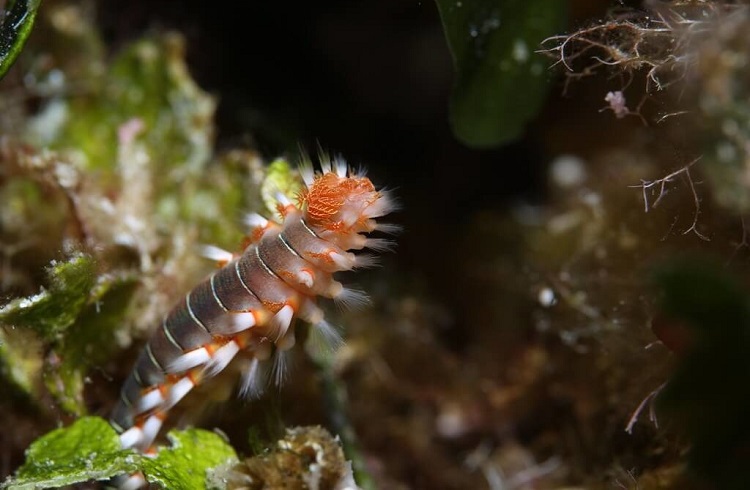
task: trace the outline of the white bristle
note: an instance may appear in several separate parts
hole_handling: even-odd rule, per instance
[[[398,206],[388,191],[380,191],[380,197],[363,211],[363,215],[368,218],[377,218],[388,214],[398,208]]]
[[[135,405],[137,413],[143,413],[148,411],[159,406],[165,401],[163,395],[159,389],[153,389],[141,396],[141,397]]]
[[[350,288],[343,288],[339,295],[333,298],[334,302],[343,309],[352,310],[356,310],[369,304],[370,300],[369,296],[363,291]]]
[[[392,252],[395,246],[395,242],[392,240],[381,238],[367,238],[365,241],[364,247],[377,252]]]
[[[281,386],[285,380],[288,373],[289,359],[289,352],[282,350],[275,350],[273,358],[272,373],[274,384],[277,386]]]
[[[138,490],[143,488],[147,485],[147,481],[142,473],[139,472],[132,475],[130,475],[123,481],[117,480],[116,485],[117,490]]]
[[[274,197],[278,203],[284,207],[290,206],[292,203],[290,199],[284,194],[281,192],[276,192]]]
[[[260,363],[257,358],[253,358],[244,368],[242,374],[242,381],[239,392],[241,397],[252,398],[258,398],[262,393],[264,388],[264,384],[262,381],[263,376],[261,372]]]
[[[168,373],[176,373],[183,372],[208,362],[211,358],[210,353],[204,348],[202,347],[185,353],[173,361],[168,367]]]
[[[166,410],[177,404],[180,400],[186,396],[187,394],[195,385],[189,377],[185,376],[171,386],[164,408]]]
[[[230,312],[220,319],[221,325],[221,334],[229,335],[238,333],[253,327],[255,326],[256,320],[255,315],[251,312]]]
[[[354,268],[358,269],[362,269],[376,267],[380,266],[380,258],[376,255],[372,254],[360,253],[355,256]]]
[[[400,225],[388,223],[378,223],[374,226],[373,231],[376,231],[391,235],[393,235],[401,233],[402,229]]]
[[[354,254],[349,253],[345,254],[341,254],[332,250],[328,255],[331,260],[342,270],[349,270],[353,268],[355,262],[355,258]]]
[[[262,228],[268,226],[268,220],[262,216],[256,213],[248,213],[244,218],[244,223],[249,226],[253,228],[257,228],[258,227]]]
[[[330,159],[329,159],[327,155],[321,154],[320,158],[319,159],[321,170],[323,174],[331,173],[332,171],[332,163]]]
[[[308,338],[308,349],[312,350],[313,356],[328,356],[340,348],[344,342],[338,329],[325,320],[322,320],[311,326]]]
[[[334,159],[334,164],[336,175],[341,178],[346,178],[348,171],[348,167],[346,161],[342,158],[338,157]]]
[[[299,165],[298,170],[300,175],[304,182],[307,187],[309,187],[313,184],[315,175],[314,170],[311,164],[307,161]]]
[[[367,175],[367,170],[364,166],[360,164],[357,168],[356,172],[352,175],[360,178],[368,176]]]
[[[143,438],[143,431],[138,427],[133,426],[121,434],[119,436],[121,447],[124,449],[128,449],[139,445]]]
[[[214,376],[223,370],[231,361],[239,351],[240,349],[239,345],[233,340],[228,342],[215,351],[210,361],[207,362],[205,366],[204,371],[208,377]]]
[[[230,262],[235,258],[234,254],[219,247],[212,245],[203,245],[201,248],[201,255],[206,258],[220,262]]]
[[[163,420],[157,415],[152,415],[147,418],[144,424],[142,429],[143,433],[143,437],[140,443],[140,447],[144,449],[148,448],[153,442],[160,430],[163,423]]]
[[[295,313],[293,308],[289,305],[285,305],[272,317],[268,324],[269,330],[269,338],[275,341],[281,338],[285,334],[289,327]]]

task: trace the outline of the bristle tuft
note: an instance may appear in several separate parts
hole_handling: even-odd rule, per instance
[[[142,427],[143,437],[140,443],[140,447],[144,449],[148,448],[152,444],[159,432],[163,423],[163,414],[161,414],[156,412],[148,417]]]
[[[348,167],[346,162],[343,158],[339,156],[334,159],[333,165],[335,168],[335,172],[338,177],[342,178],[346,178],[348,174]]]
[[[256,213],[250,213],[244,216],[243,223],[252,228],[262,228],[268,226],[268,220],[262,216]]]
[[[333,168],[331,159],[327,153],[321,151],[319,155],[319,162],[322,173],[325,174],[333,172]]]
[[[355,311],[369,304],[370,300],[369,296],[363,291],[350,288],[343,288],[340,294],[334,298],[334,302],[341,308],[347,310],[353,310]]]
[[[367,170],[364,166],[360,164],[357,168],[357,169],[353,176],[360,178],[366,177],[367,175]]]
[[[242,372],[242,381],[239,392],[239,395],[244,398],[255,399],[259,398],[262,394],[265,388],[264,377],[260,361],[258,359],[254,358],[247,363]]]
[[[143,413],[151,410],[163,404],[165,400],[160,389],[154,388],[147,392],[142,395],[135,405],[137,413]]]
[[[380,266],[380,257],[376,255],[364,253],[360,253],[355,256],[354,267],[356,269],[362,269],[378,267]]]
[[[313,357],[326,357],[331,355],[343,346],[344,342],[339,329],[329,323],[325,319],[316,324],[312,325],[309,333],[307,346]]]
[[[219,262],[231,262],[234,258],[234,254],[228,251],[216,246],[212,245],[202,245],[200,249],[201,256],[205,257],[205,258]]]
[[[240,349],[239,345],[233,340],[226,343],[215,352],[210,360],[206,364],[204,368],[204,372],[207,377],[213,377],[224,369],[231,361],[239,351]]]
[[[309,159],[303,159],[298,166],[298,171],[303,181],[307,187],[310,187],[313,183],[315,177],[315,173],[312,164]]]
[[[268,338],[275,342],[281,338],[288,330],[294,315],[294,309],[289,305],[285,305],[274,315],[268,323]]]
[[[171,386],[166,402],[162,407],[163,410],[167,410],[178,403],[183,398],[196,386],[190,376],[185,376]]]
[[[379,198],[364,210],[364,215],[368,218],[376,218],[384,216],[398,209],[399,205],[392,196],[391,192],[386,190],[381,190]]]
[[[288,374],[290,359],[288,351],[280,350],[276,350],[273,356],[272,363],[272,375],[274,384],[279,388],[284,382]]]
[[[135,426],[130,428],[121,434],[119,436],[121,447],[124,449],[129,449],[133,447],[139,446],[143,438],[143,432],[139,427]]]
[[[385,234],[392,235],[400,234],[403,230],[402,226],[396,224],[386,223],[377,223],[375,226],[373,231],[381,232]]]
[[[185,353],[175,359],[167,368],[167,372],[172,373],[178,373],[186,371],[210,361],[211,357],[207,350],[202,347]]]
[[[386,252],[392,252],[395,247],[395,243],[393,240],[381,238],[366,238],[364,247],[373,251],[381,253]]]

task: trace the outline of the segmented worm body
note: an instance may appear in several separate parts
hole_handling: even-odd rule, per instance
[[[122,447],[148,451],[159,432],[168,411],[196,386],[222,370],[242,351],[248,354],[240,390],[242,394],[256,394],[264,384],[261,363],[268,360],[279,383],[283,373],[283,353],[295,344],[294,321],[297,317],[307,322],[324,338],[335,340],[337,333],[325,320],[323,312],[316,304],[318,296],[348,303],[364,299],[363,293],[345,288],[333,278],[333,273],[373,264],[372,256],[349,252],[366,248],[378,250],[388,247],[389,240],[366,237],[367,233],[378,230],[389,231],[391,226],[376,223],[376,219],[392,211],[393,203],[386,192],[377,190],[368,178],[351,171],[342,160],[322,162],[323,172],[314,173],[310,165],[300,170],[306,185],[294,203],[280,195],[278,209],[281,219],[278,223],[253,214],[247,218],[251,227],[250,243],[239,257],[214,247],[207,247],[207,255],[224,265],[192,290],[171,310],[145,347],[125,383],[110,421],[119,434]]]

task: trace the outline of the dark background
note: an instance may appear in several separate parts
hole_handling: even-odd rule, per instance
[[[175,29],[186,35],[189,65],[200,86],[219,97],[218,126],[218,149],[247,145],[260,151],[267,159],[283,154],[293,156],[299,144],[312,151],[319,145],[332,152],[340,152],[351,164],[363,164],[376,184],[395,189],[403,210],[394,218],[405,230],[398,240],[398,253],[389,260],[398,262],[401,271],[438,287],[434,293],[447,298],[455,293],[443,283],[464,225],[477,209],[503,206],[522,197],[537,199],[543,194],[542,168],[548,158],[534,129],[521,141],[498,150],[478,151],[464,147],[451,134],[447,109],[454,72],[435,3],[431,1],[378,0],[368,1],[340,0],[294,4],[283,2],[243,2],[242,11],[216,8],[211,2],[141,1],[99,3],[99,25],[113,50],[150,29]]]

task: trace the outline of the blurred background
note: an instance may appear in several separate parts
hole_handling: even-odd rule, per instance
[[[436,2],[426,0],[247,2],[235,10],[205,2],[153,0],[70,2],[47,0],[39,17],[69,3],[90,17],[103,42],[105,64],[139,39],[174,31],[184,37],[185,61],[191,78],[218,102],[210,142],[214,156],[194,179],[230,193],[246,170],[236,171],[234,152],[249,151],[269,161],[281,156],[294,161],[302,147],[313,154],[320,147],[365,168],[375,184],[394,190],[401,207],[389,220],[402,226],[395,253],[383,256],[382,267],[350,276],[373,296],[373,306],[360,311],[333,313],[348,339],[327,370],[300,355],[288,384],[257,403],[237,401],[228,388],[214,398],[226,399],[207,410],[187,409],[174,423],[221,429],[244,457],[278,439],[280,427],[321,424],[335,434],[342,430],[336,418],[344,413],[354,434],[352,441],[370,487],[436,489],[742,488],[746,431],[737,429],[738,413],[709,416],[705,429],[726,435],[695,460],[685,454],[704,434],[693,425],[700,402],[685,410],[675,399],[700,399],[717,379],[730,372],[713,399],[742,410],[744,362],[713,367],[693,385],[692,371],[680,371],[687,347],[696,337],[685,328],[672,304],[699,303],[710,294],[701,289],[696,299],[653,292],[674,276],[653,280],[660,263],[688,254],[699,254],[746,278],[745,208],[715,204],[711,176],[705,178],[695,158],[717,146],[703,138],[724,123],[696,111],[697,95],[726,85],[706,79],[707,64],[690,65],[674,91],[652,84],[648,64],[590,69],[585,62],[567,74],[554,55],[532,45],[524,55],[543,61],[548,85],[533,116],[514,137],[496,146],[470,147],[452,133],[450,104],[459,80]],[[119,346],[110,357],[90,364],[77,414],[52,389],[32,391],[31,401],[5,403],[5,434],[0,432],[2,475],[14,474],[29,443],[53,427],[84,413],[105,416],[150,327],[139,325],[128,330],[132,344],[119,332],[98,341]],[[181,256],[193,253],[165,240],[160,247],[88,243],[101,271],[136,269],[140,283],[132,311],[157,315],[209,269]],[[626,53],[636,45],[655,58],[678,43],[648,37],[658,16],[668,11],[688,15],[734,2],[611,2],[607,0],[571,0],[559,35],[617,19],[640,27],[600,38]],[[3,300],[33,294],[44,282],[43,265],[70,252],[58,237],[36,256],[13,260],[6,246],[4,273],[25,277],[3,290]],[[47,378],[65,344],[43,337],[36,352]],[[6,96],[29,83],[24,71],[39,66],[23,58],[0,86]],[[698,359],[743,356],[744,341],[715,344]],[[681,380],[659,411],[653,401],[673,373]],[[37,51],[56,22],[41,21],[29,42]],[[30,117],[48,106],[38,93],[25,99],[23,111]],[[179,185],[172,172],[156,167],[153,187]],[[2,231],[7,240],[23,233],[9,225],[13,212],[8,204]],[[685,284],[707,284],[723,292],[723,277],[712,283],[698,272]],[[723,470],[717,459],[737,462],[725,480],[711,480]],[[102,193],[117,202],[124,188],[109,184]],[[331,384],[349,395],[331,408]],[[626,98],[624,118],[611,100],[616,92]],[[748,53],[739,34],[724,45]],[[9,149],[1,164],[14,169],[17,159]],[[721,310],[744,309],[744,295]],[[239,213],[227,216],[223,227],[237,226]],[[185,239],[210,236],[211,224]],[[165,296],[152,304],[143,298],[156,291]],[[8,186],[15,171],[6,170],[0,185]],[[527,7],[508,0],[505,11]],[[189,185],[179,196],[199,195]],[[4,191],[14,204],[20,194]],[[503,16],[491,19],[503,30]],[[170,235],[155,225],[155,236]],[[155,268],[144,269],[146,255]]]

